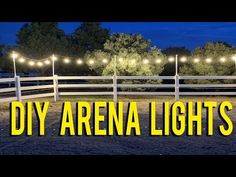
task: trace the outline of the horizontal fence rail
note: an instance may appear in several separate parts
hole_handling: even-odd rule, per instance
[[[179,96],[195,96],[214,95],[212,96],[223,95],[232,96],[236,95],[236,76],[160,76],[60,76],[54,75],[56,76],[44,77],[23,77],[17,76],[14,78],[0,78],[0,102],[8,102],[16,100],[20,101],[26,99],[53,97],[56,102],[60,96],[93,96],[97,95],[104,96],[108,95],[113,97],[113,98],[116,103],[118,95],[145,95],[156,96],[160,95],[167,96],[175,96],[175,99],[179,99]],[[191,84],[183,83],[184,80],[204,80],[208,81],[227,80],[235,80],[235,84],[230,83],[220,84],[211,84],[207,83],[195,84]],[[163,83],[164,80],[168,80],[174,83]],[[219,89],[224,89],[224,91],[219,91]],[[149,82],[153,80],[153,84]],[[133,83],[129,82],[133,81]],[[146,83],[139,83],[144,82]]]

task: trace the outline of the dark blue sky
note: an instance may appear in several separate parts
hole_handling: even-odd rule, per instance
[[[151,39],[153,45],[155,45],[159,48],[163,49],[170,46],[184,46],[192,50],[196,47],[202,46],[209,41],[224,41],[233,45],[236,46],[236,22],[187,22],[140,22],[136,23],[130,22],[107,22],[102,24],[102,26],[110,29],[112,33],[122,32],[127,33],[139,33],[143,35],[147,39]],[[14,44],[16,39],[15,35],[20,28],[24,23],[22,22],[0,22],[0,43],[7,44]],[[59,23],[59,27],[67,33],[71,33],[81,24],[78,22],[62,22],[64,23]]]

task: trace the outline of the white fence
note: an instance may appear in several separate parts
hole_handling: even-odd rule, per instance
[[[236,91],[215,91],[199,92],[198,90],[184,91],[180,91],[181,88],[188,89],[198,88],[211,89],[211,88],[216,89],[224,88],[231,89],[236,89],[236,84],[180,84],[180,80],[236,80],[236,76],[167,76],[55,76],[48,77],[26,77],[4,78],[0,79],[0,102],[9,102],[15,100],[20,100],[35,98],[53,97],[56,102],[61,96],[90,95],[109,95],[113,96],[115,102],[117,102],[117,95],[154,95],[175,96],[176,101],[182,95],[236,95]],[[162,84],[164,83],[156,84],[119,84],[123,80],[170,80],[174,81],[173,84]],[[124,91],[124,89],[131,89],[133,88],[139,88],[160,89],[164,89],[161,91]],[[92,84],[88,82],[89,80],[106,81],[111,83],[105,84],[104,82],[100,83]],[[105,91],[97,91],[97,89],[105,89]],[[169,89],[174,89],[171,91],[166,91]],[[67,89],[72,89],[72,91],[68,91]],[[84,91],[80,89],[88,89]]]

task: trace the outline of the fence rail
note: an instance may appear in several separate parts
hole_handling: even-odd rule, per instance
[[[60,96],[66,96],[99,95],[109,95],[113,96],[115,103],[117,100],[117,96],[122,95],[157,95],[175,96],[175,99],[179,99],[179,96],[190,95],[232,95],[236,95],[236,84],[184,84],[180,83],[180,80],[236,80],[236,76],[164,76],[55,76],[48,77],[23,77],[17,76],[14,78],[0,78],[0,102],[8,102],[16,100],[20,101],[26,99],[49,97],[53,97],[56,102]],[[173,84],[154,83],[152,84],[148,83],[142,84],[121,83],[126,80],[142,80],[147,81],[152,80],[156,81],[157,80],[172,80]],[[138,88],[142,89],[144,88],[150,90],[144,91],[134,91],[134,88]],[[98,83],[91,83],[90,80],[98,80]],[[196,89],[209,89],[205,91],[193,90]],[[223,88],[227,91],[223,92],[218,90]],[[192,90],[183,91],[180,89],[190,89]],[[215,89],[212,91],[208,91],[210,89]],[[98,90],[103,88],[103,91]],[[106,83],[102,82],[106,80]],[[163,89],[161,91],[157,89]],[[235,91],[231,90],[235,88]]]

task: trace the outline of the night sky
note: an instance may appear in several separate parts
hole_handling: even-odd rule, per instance
[[[209,41],[223,41],[228,43],[236,47],[236,22],[213,22],[177,22],[140,22],[136,23],[130,22],[107,22],[102,24],[102,26],[111,30],[111,33],[123,32],[124,33],[139,33],[143,35],[147,39],[151,39],[153,45],[155,45],[159,48],[163,49],[170,46],[174,47],[176,46],[180,47],[184,46],[191,50],[195,48],[203,45]],[[21,22],[0,22],[0,44],[9,44],[7,45],[15,44],[16,37],[15,36],[17,32],[21,27],[25,23]],[[71,33],[81,24],[78,22],[60,22],[59,27],[64,30],[67,34]]]

